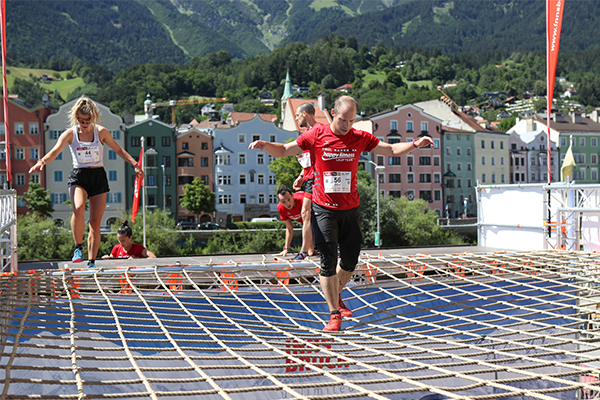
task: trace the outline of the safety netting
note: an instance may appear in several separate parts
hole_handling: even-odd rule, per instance
[[[266,258],[261,262],[163,266],[115,269],[34,271],[2,274],[1,281],[0,399],[282,399],[577,399],[599,396],[599,280],[600,254],[569,251],[537,251],[373,256],[363,253],[354,276],[341,295],[355,316],[345,319],[340,332],[323,332],[329,314],[318,279],[319,263],[315,261],[276,263]]]

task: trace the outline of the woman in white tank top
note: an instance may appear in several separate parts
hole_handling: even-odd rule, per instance
[[[105,127],[98,125],[100,117],[96,104],[90,99],[82,97],[76,103],[70,111],[71,127],[61,134],[55,146],[30,169],[29,173],[43,169],[46,164],[51,162],[69,145],[73,161],[73,168],[68,179],[70,199],[73,209],[71,225],[75,246],[72,262],[83,262],[83,239],[85,227],[85,205],[88,198],[90,211],[88,244],[88,268],[95,268],[95,261],[101,239],[100,227],[106,204],[106,193],[110,190],[103,165],[103,151],[104,145],[108,146],[124,160],[134,166],[136,174],[143,176],[143,172],[138,162],[120,146]]]

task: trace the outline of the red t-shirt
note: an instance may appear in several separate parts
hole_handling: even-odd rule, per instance
[[[298,222],[303,223],[301,211],[302,209],[302,204],[304,197],[304,192],[297,192],[292,194],[295,201],[295,205],[292,209],[288,209],[280,202],[278,203],[277,208],[282,221],[293,220]]]
[[[359,196],[357,188],[357,176],[359,157],[363,151],[370,151],[378,145],[379,140],[370,133],[352,128],[346,135],[337,135],[333,133],[329,125],[319,125],[299,136],[296,141],[302,150],[312,150],[315,156],[313,193],[312,202],[329,209],[342,210],[354,209],[360,205]]]
[[[311,150],[307,150],[296,156],[299,162],[304,169],[303,174],[303,180],[306,181],[314,178],[314,167],[315,161],[314,154]],[[323,126],[323,124],[317,122],[314,126],[304,132],[305,133],[312,129],[316,127]]]
[[[135,257],[139,258],[143,257],[143,251],[146,249],[141,245],[136,243],[132,243],[132,245],[129,251],[125,251],[121,244],[118,244],[114,246],[111,252],[114,258],[124,258]]]

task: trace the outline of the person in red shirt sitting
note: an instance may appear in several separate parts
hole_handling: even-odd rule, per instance
[[[282,251],[277,256],[286,256],[293,237],[293,229],[292,220],[304,225],[303,214],[303,202],[305,198],[305,192],[300,192],[292,193],[288,186],[282,185],[278,191],[279,202],[277,208],[282,221],[286,223],[286,231],[285,244]],[[313,248],[312,239],[312,232],[303,229],[303,235],[302,250],[291,260],[302,260],[309,256],[309,250]]]
[[[146,249],[146,248],[139,244],[132,242],[132,230],[127,220],[124,220],[117,232],[117,236],[119,244],[115,245],[109,255],[104,255],[102,259],[119,258],[125,258],[129,259],[138,258],[156,258],[156,255]]]

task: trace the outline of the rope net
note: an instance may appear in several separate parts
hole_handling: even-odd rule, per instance
[[[0,399],[160,399],[483,399],[569,399],[598,398],[600,292],[598,281],[600,254],[568,251],[542,251],[374,257],[363,253],[353,279],[341,294],[354,316],[344,319],[341,332],[323,332],[329,314],[318,280],[319,264],[313,261],[287,263],[235,263],[94,270],[38,271],[1,275],[1,310]]]

